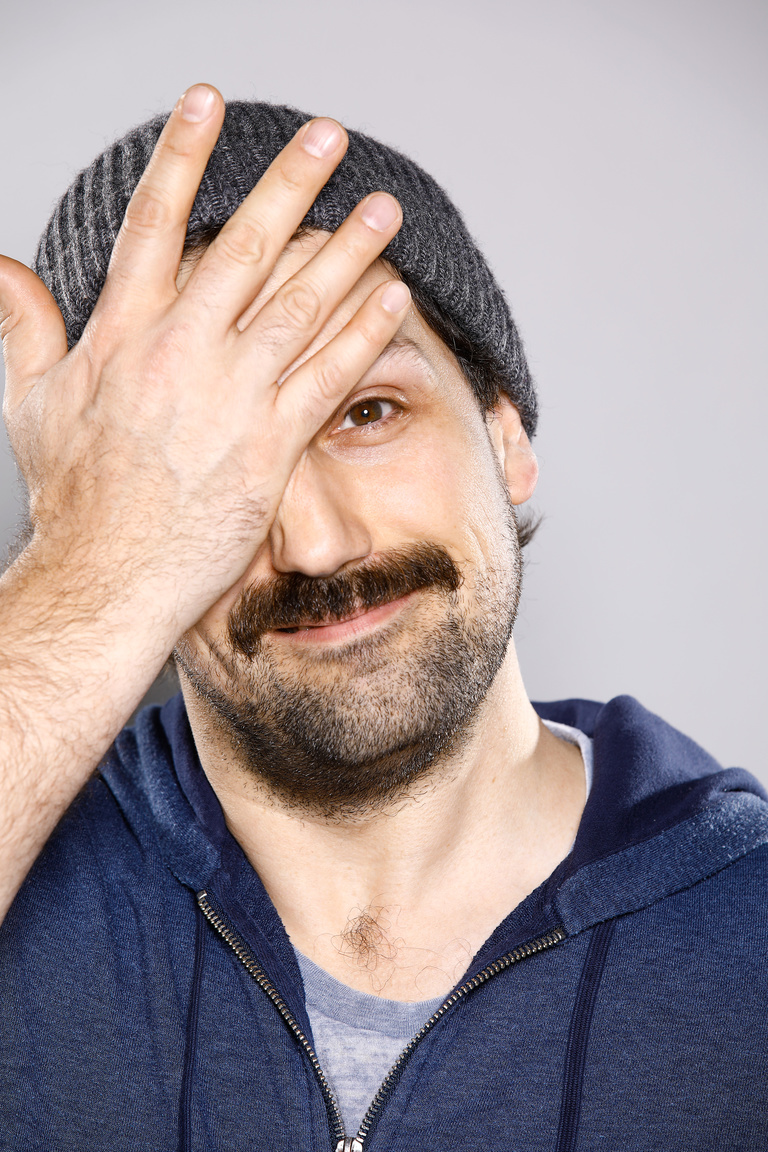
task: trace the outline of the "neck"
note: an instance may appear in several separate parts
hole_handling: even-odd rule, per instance
[[[441,763],[435,774],[387,809],[336,821],[287,808],[240,760],[236,743],[215,724],[209,705],[184,683],[185,700],[202,765],[221,803],[229,827],[267,889],[294,945],[344,983],[394,999],[417,1000],[447,993],[464,972],[474,954],[502,919],[547,877],[570,849],[585,799],[584,768],[578,749],[554,737],[540,722],[525,693],[512,645],[507,657],[481,708],[471,735],[456,756]]]

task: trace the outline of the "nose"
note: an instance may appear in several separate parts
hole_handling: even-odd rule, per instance
[[[279,572],[299,572],[311,577],[328,577],[347,564],[364,559],[372,550],[372,538],[361,512],[356,511],[348,483],[345,489],[344,478],[315,465],[310,458],[305,457],[296,467],[285,490],[269,535],[273,567]]]

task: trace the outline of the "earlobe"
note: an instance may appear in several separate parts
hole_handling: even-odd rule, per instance
[[[492,441],[497,450],[506,479],[512,503],[516,505],[522,504],[532,496],[538,479],[538,462],[520,418],[519,412],[507,395],[502,393],[493,412],[493,422]]]

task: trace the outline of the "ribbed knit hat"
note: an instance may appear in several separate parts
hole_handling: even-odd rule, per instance
[[[455,207],[434,180],[407,157],[361,133],[349,131],[349,150],[306,216],[306,225],[333,232],[363,197],[376,190],[386,190],[397,198],[403,209],[403,225],[382,254],[412,284],[461,330],[478,361],[491,364],[503,389],[517,407],[529,436],[535,431],[537,412],[536,396],[519,337],[502,292]],[[112,249],[129,200],[149,160],[167,116],[159,116],[127,133],[78,175],[56,207],[38,246],[34,268],[53,294],[64,316],[70,347],[79,340],[103,286]],[[277,155],[310,116],[289,107],[239,101],[227,103],[223,127],[207,167],[189,219],[188,241],[210,237],[231,216]]]

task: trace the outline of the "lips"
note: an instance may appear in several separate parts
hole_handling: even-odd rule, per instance
[[[374,610],[374,608],[366,607],[362,607],[354,612],[338,618],[330,618],[320,621],[302,621],[291,627],[279,628],[273,629],[275,631],[288,634],[311,629],[320,629],[347,623],[360,617]],[[384,607],[387,605],[380,605],[377,607]]]
[[[406,595],[372,607],[362,607],[340,618],[333,618],[322,621],[307,621],[288,627],[271,629],[270,633],[272,637],[293,637],[302,644],[346,642],[375,629],[399,613],[415,593],[407,593]]]

